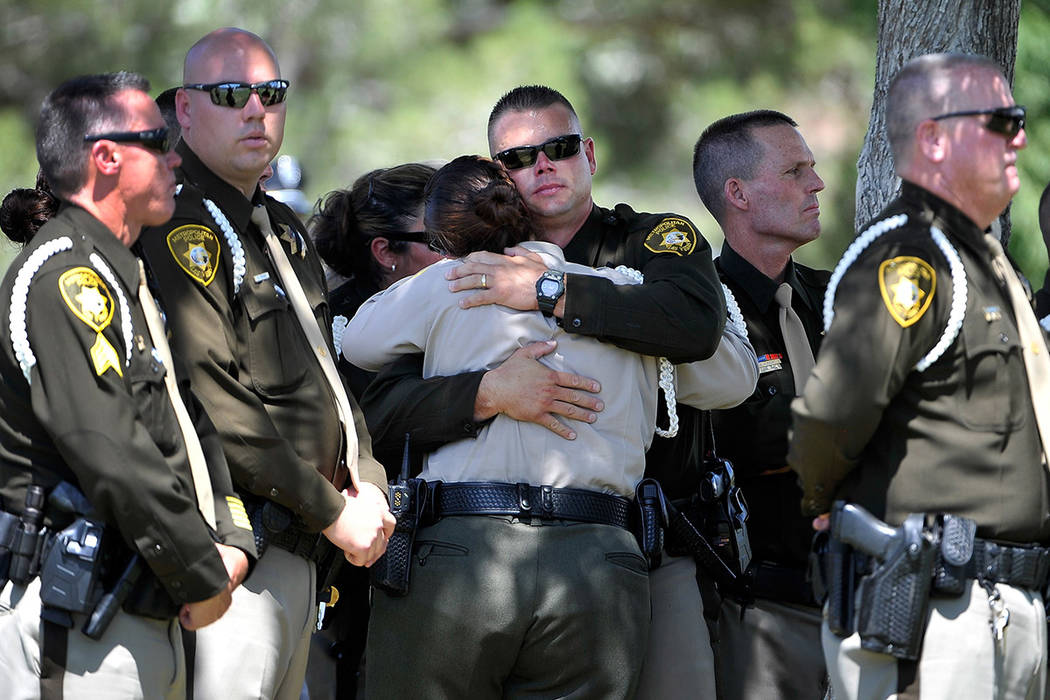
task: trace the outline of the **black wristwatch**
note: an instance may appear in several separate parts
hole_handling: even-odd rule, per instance
[[[545,316],[552,316],[557,302],[565,292],[564,271],[547,269],[538,279],[536,283],[536,289],[538,308]]]

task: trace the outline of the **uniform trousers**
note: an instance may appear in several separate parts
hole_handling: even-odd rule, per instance
[[[510,517],[456,515],[417,532],[408,595],[400,598],[375,591],[366,647],[366,697],[385,700],[396,698],[432,699],[564,698],[606,700],[633,697],[649,628],[649,583],[645,563],[632,533],[613,526],[555,521],[526,523]]]
[[[752,608],[747,608],[742,620],[740,605],[730,600],[723,601],[719,622],[719,672],[724,700],[822,700],[827,688],[827,676],[821,642],[822,615],[819,608],[758,598]]]
[[[312,562],[271,545],[256,564],[248,579],[234,591],[231,607],[218,621],[196,632],[196,644],[192,683],[194,698],[198,700],[253,700],[264,699],[298,700],[305,677],[311,634],[316,626],[315,566]]]
[[[78,700],[133,700],[148,699],[181,700],[186,694],[186,663],[178,620],[158,620],[118,611],[100,640],[91,640],[80,631],[86,619],[86,615],[74,615],[74,627],[66,632],[66,659],[61,681],[62,696]],[[40,581],[38,577],[25,586],[8,582],[0,594],[0,699],[19,700],[41,698],[40,674],[43,624],[40,618]]]
[[[992,618],[988,595],[976,581],[962,596],[933,596],[919,662],[900,662],[891,656],[862,649],[857,633],[843,640],[832,633],[824,623],[822,630],[823,647],[836,700],[899,698],[1006,700],[1038,700],[1044,697],[1047,651],[1047,624],[1042,596],[1038,593],[1000,584],[996,586],[1009,613],[1009,621],[1001,642],[993,638],[990,625]]]
[[[652,623],[637,695],[638,700],[661,700],[715,698],[715,665],[710,636],[704,616],[704,608],[699,589],[695,561],[689,556],[673,557],[664,552],[659,567],[650,572],[650,580]]]

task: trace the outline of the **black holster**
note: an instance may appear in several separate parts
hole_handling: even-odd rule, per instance
[[[370,570],[370,577],[372,585],[393,596],[403,596],[408,594],[413,544],[429,494],[427,483],[423,479],[413,478],[390,485],[388,495],[389,507],[396,520],[394,532],[388,540],[386,551],[373,565]]]
[[[885,561],[878,563],[870,574],[862,578],[858,586],[860,606],[857,617],[857,630],[860,635],[862,647],[868,650],[889,654],[898,658],[914,660],[919,659],[929,603],[929,597],[936,560],[936,547],[932,537],[927,537],[923,514],[912,514],[903,522],[904,545],[890,554]]]

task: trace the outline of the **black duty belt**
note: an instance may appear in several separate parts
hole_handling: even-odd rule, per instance
[[[1002,583],[1023,589],[1034,590],[1042,590],[1046,584],[1050,573],[1050,548],[1032,545],[1028,546],[1007,545],[977,538],[974,543],[973,555],[966,569],[966,576],[987,582]]]
[[[330,551],[331,547],[326,537],[318,533],[305,531],[297,521],[290,510],[272,501],[249,497],[244,499],[245,508],[253,528],[257,547],[261,556],[267,546],[272,545],[316,563],[320,563]]]
[[[454,483],[435,482],[430,484],[430,499],[435,517],[462,515],[498,515],[547,520],[563,520],[608,525],[629,529],[631,501],[624,497],[588,490],[524,484],[460,482]]]

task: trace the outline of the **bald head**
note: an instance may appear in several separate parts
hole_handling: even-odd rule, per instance
[[[246,63],[260,60],[260,54],[264,54],[272,65],[275,77],[280,77],[279,65],[275,54],[269,45],[260,37],[243,29],[228,27],[213,31],[202,38],[191,47],[187,53],[184,64],[183,82],[187,84],[198,83],[205,83],[235,79]]]
[[[238,84],[243,87],[263,84],[281,78],[276,56],[268,44],[255,34],[236,28],[225,28],[210,32],[189,49],[184,66],[184,86],[176,95],[176,111],[184,142],[210,170],[251,198],[261,175],[282,144],[286,110],[285,102],[264,101],[257,90],[253,90],[245,104],[222,99],[221,93],[211,88],[217,84]]]

